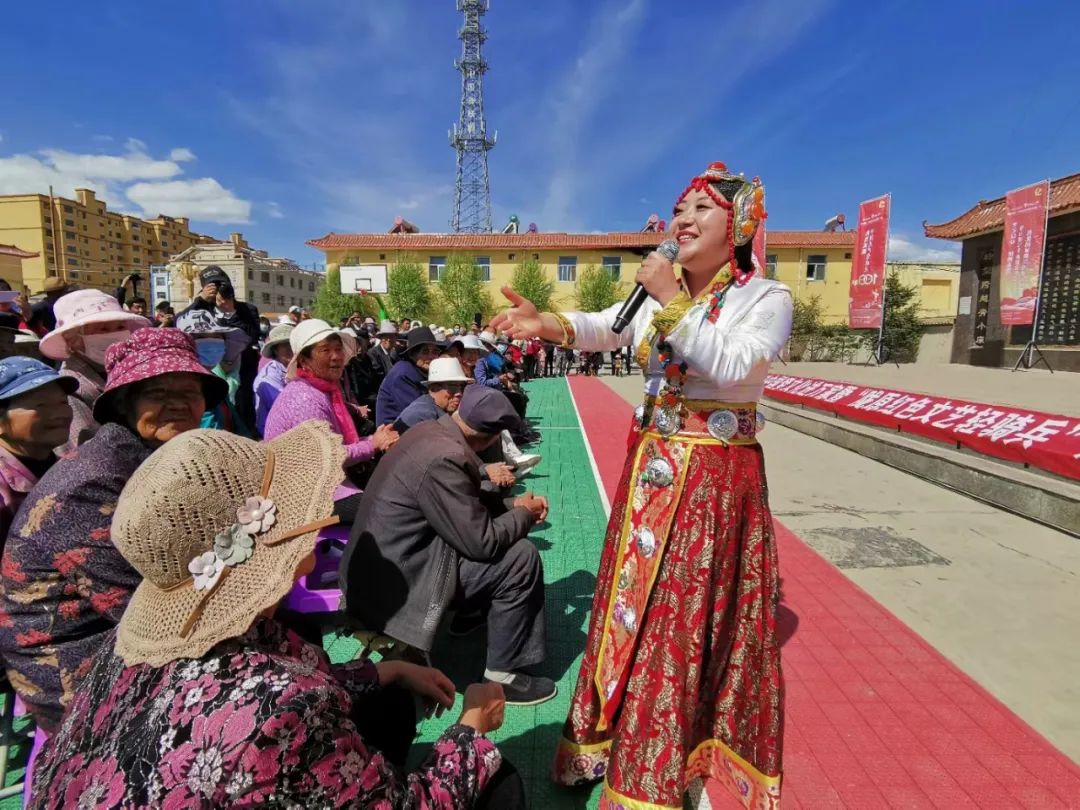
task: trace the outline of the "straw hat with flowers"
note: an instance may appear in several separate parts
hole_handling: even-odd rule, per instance
[[[135,591],[119,624],[115,650],[128,666],[139,664],[161,666],[176,659],[200,657],[218,642],[244,634],[259,614],[278,603],[293,586],[298,567],[312,554],[319,530],[338,521],[331,516],[334,490],[342,480],[345,454],[340,438],[325,422],[309,421],[270,441],[259,443],[219,430],[193,430],[164,444],[140,466],[123,490],[112,523],[112,538],[116,548],[145,579]]]

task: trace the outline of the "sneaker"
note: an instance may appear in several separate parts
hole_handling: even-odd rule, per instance
[[[526,473],[535,467],[542,461],[542,454],[527,454],[523,453],[507,462],[515,473],[522,474]]]
[[[549,701],[558,695],[558,688],[554,681],[548,678],[540,676],[530,676],[517,671],[512,682],[502,684],[507,705],[526,706],[537,705]]]
[[[486,615],[480,611],[475,611],[455,614],[449,625],[448,632],[450,636],[457,637],[464,637],[470,635],[486,625]]]

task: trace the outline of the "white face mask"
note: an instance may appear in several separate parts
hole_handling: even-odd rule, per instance
[[[130,334],[128,330],[122,329],[116,331],[82,336],[83,346],[82,354],[93,363],[103,367],[105,363],[105,356],[107,349],[113,345],[126,339]]]

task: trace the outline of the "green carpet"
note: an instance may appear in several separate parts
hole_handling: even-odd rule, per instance
[[[529,418],[542,433],[542,442],[528,450],[543,453],[543,462],[523,481],[525,487],[550,499],[549,522],[530,536],[542,554],[546,581],[548,656],[543,672],[558,681],[560,693],[555,699],[537,707],[507,707],[505,726],[490,736],[523,775],[533,810],[596,807],[599,791],[595,789],[566,790],[553,785],[548,777],[551,760],[566,715],[582,654],[606,519],[568,389],[564,379],[538,380],[529,384]],[[433,653],[433,663],[455,681],[459,690],[482,677],[485,651],[483,633],[459,641],[443,634]],[[460,695],[457,706],[441,720],[425,722],[415,754],[422,756],[444,728],[458,717],[461,707]],[[358,644],[351,638],[327,638],[330,655],[336,661],[349,660],[357,654]]]

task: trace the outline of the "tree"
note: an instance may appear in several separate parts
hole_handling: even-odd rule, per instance
[[[822,331],[822,304],[819,296],[815,295],[807,298],[797,298],[793,305],[793,320],[790,344],[791,358],[796,361],[812,358],[813,352],[813,344]]]
[[[431,292],[424,268],[413,256],[404,256],[395,262],[388,275],[388,287],[387,304],[390,316],[398,321],[405,318],[427,320],[432,306]]]
[[[555,289],[554,281],[548,276],[540,262],[534,259],[526,259],[517,265],[513,273],[510,286],[519,294],[531,302],[542,312],[551,311],[551,302]]]
[[[359,312],[363,315],[377,318],[379,314],[379,303],[375,297],[352,294],[345,294],[340,291],[340,271],[336,265],[328,265],[324,280],[317,292],[312,308],[312,314],[336,327],[343,318],[348,318],[354,312]]]
[[[481,270],[471,257],[459,254],[453,254],[448,257],[446,265],[438,284],[436,295],[436,307],[438,318],[445,324],[463,324],[472,322],[475,314],[479,312],[484,317],[493,310],[493,304],[490,294],[485,290]]]
[[[886,278],[884,294],[885,310],[883,340],[886,353],[882,360],[901,362],[914,362],[917,357],[924,328],[919,316],[920,305],[918,288],[903,285],[898,273],[893,272]],[[868,330],[863,337],[864,345],[871,352],[876,350],[878,338],[878,330]]]
[[[579,307],[582,312],[597,312],[607,308],[618,302],[623,295],[622,284],[614,279],[609,269],[589,265],[583,270],[578,279],[575,289]]]

